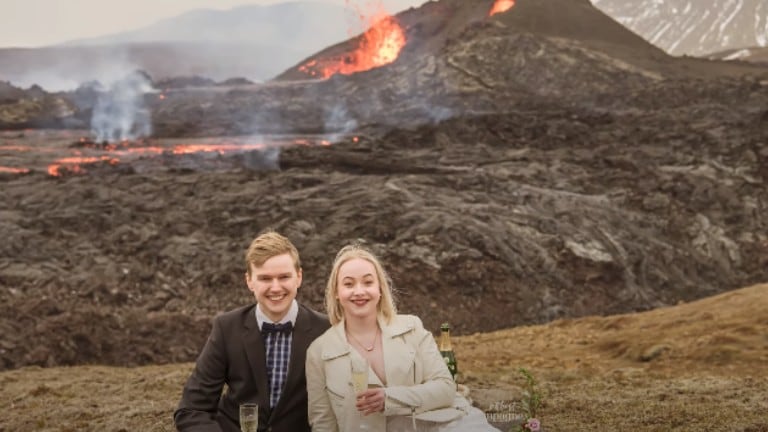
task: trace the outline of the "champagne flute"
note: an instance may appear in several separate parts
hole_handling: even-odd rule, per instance
[[[258,426],[258,405],[255,403],[242,403],[239,408],[239,414],[240,426],[241,432],[257,432]]]
[[[365,359],[358,360],[352,360],[352,376],[353,386],[356,393],[360,393],[367,390],[368,386],[369,362]]]
[[[353,358],[351,362],[353,387],[356,394],[358,394],[368,389],[369,362],[365,359],[357,359]],[[366,430],[370,428],[366,420],[363,416],[360,421],[359,430]]]

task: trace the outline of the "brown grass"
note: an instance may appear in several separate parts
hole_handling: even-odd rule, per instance
[[[541,416],[546,431],[604,430],[609,431],[768,431],[768,319],[768,285],[757,285],[691,303],[643,313],[556,321],[542,326],[521,327],[490,333],[454,338],[461,374],[460,380],[471,387],[474,403],[485,409],[498,400],[519,397],[522,379],[517,369],[522,366],[534,372],[546,397]],[[192,364],[179,364],[133,368],[90,366],[63,368],[26,368],[0,373],[0,401],[3,413],[0,417],[0,431],[173,431],[171,415]]]

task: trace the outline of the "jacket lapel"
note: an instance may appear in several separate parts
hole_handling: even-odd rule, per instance
[[[412,331],[415,327],[413,323],[407,322],[403,322],[396,315],[389,326],[379,317],[379,324],[382,331],[382,345],[384,356],[384,364],[387,386],[400,385],[409,385],[412,383],[407,379],[410,369],[414,366],[415,348],[405,343],[405,339],[400,336]]]
[[[260,408],[269,411],[269,389],[266,368],[266,357],[264,341],[261,335],[255,315],[255,311],[251,308],[244,321],[244,345],[248,361],[256,381],[256,388],[258,396],[258,403]]]
[[[346,398],[353,394],[351,378],[351,351],[347,342],[344,330],[344,323],[343,321],[334,325],[324,341],[321,353],[321,359],[325,362],[326,374],[326,384],[329,389],[338,395]]]
[[[332,328],[332,333],[335,337],[334,341],[324,346],[322,352],[322,360],[329,360],[349,353],[350,351],[346,338],[344,320],[336,324]]]

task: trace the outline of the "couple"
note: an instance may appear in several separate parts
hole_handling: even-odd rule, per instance
[[[275,232],[267,232],[254,239],[246,254],[246,285],[254,293],[257,303],[216,316],[208,339],[186,384],[174,420],[178,431],[239,431],[238,411],[240,403],[255,402],[259,404],[259,431],[285,432],[358,430],[363,422],[370,432],[397,431],[494,431],[481,412],[456,395],[455,385],[431,335],[416,316],[397,315],[388,279],[378,259],[361,246],[345,246],[336,257],[326,289],[326,316],[297,303],[295,298],[303,277],[298,252],[288,239]],[[370,368],[367,390],[356,393],[352,385],[351,364],[366,358]]]

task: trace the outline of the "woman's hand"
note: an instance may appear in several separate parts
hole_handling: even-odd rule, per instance
[[[357,394],[356,403],[356,409],[364,415],[366,415],[378,412],[383,412],[385,403],[386,396],[384,388],[372,388]]]

